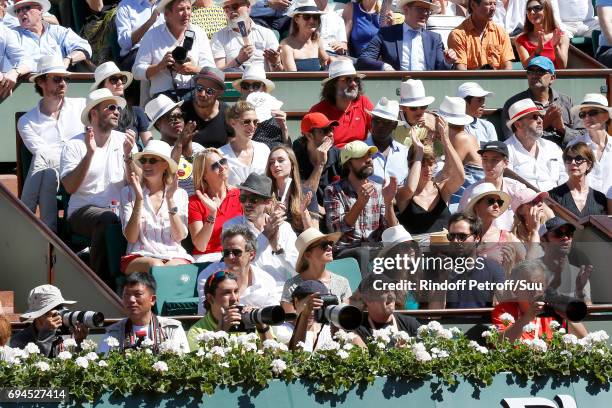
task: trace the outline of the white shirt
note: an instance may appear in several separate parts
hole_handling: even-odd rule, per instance
[[[149,66],[157,64],[162,60],[166,53],[170,52],[183,43],[183,40],[177,40],[169,30],[167,24],[159,24],[146,32],[141,41],[141,44],[136,55],[133,70],[134,77],[138,80],[146,80],[146,71]],[[187,54],[191,59],[193,64],[200,68],[207,67],[215,67],[208,37],[205,31],[199,27],[191,24],[188,29],[194,32],[195,36],[192,48]],[[150,91],[151,96],[161,92],[173,89],[173,79],[177,89],[191,88],[192,84],[191,82],[192,76],[179,74],[175,72],[171,72],[167,69],[165,69],[148,80],[151,82]]]
[[[595,162],[591,171],[587,176],[587,180],[590,187],[605,194],[612,188],[612,136],[608,135],[606,146],[605,146],[600,160]],[[595,153],[598,149],[597,145],[592,140],[588,134],[581,134],[569,142],[568,147],[579,142],[584,142]]]
[[[507,144],[509,152],[509,163],[508,168],[514,171],[541,191],[548,191],[557,186],[564,183],[568,178],[564,166],[562,158],[562,151],[554,142],[539,138],[536,143],[537,147],[537,157],[532,157],[519,141],[515,135],[503,142]]]
[[[265,174],[268,161],[268,157],[270,153],[269,147],[265,144],[260,142],[252,141],[253,147],[253,158],[250,166],[245,166],[236,156],[229,143],[223,146],[219,149],[228,161],[230,173],[228,179],[229,184],[236,186],[245,181],[249,174],[256,173],[261,175]]]
[[[224,231],[234,225],[247,225],[257,238],[257,252],[256,257],[252,264],[262,269],[270,274],[276,281],[280,291],[282,291],[285,281],[296,274],[295,269],[295,264],[297,260],[298,254],[295,244],[297,237],[290,224],[284,221],[279,228],[278,245],[284,249],[284,253],[279,255],[272,254],[272,248],[266,236],[261,232],[243,215],[237,216],[225,222],[222,229]]]
[[[122,188],[125,186],[123,151],[123,143],[125,139],[125,134],[113,130],[105,146],[96,149],[90,164],[88,171],[76,192],[71,195],[69,203],[68,216],[82,207],[89,205],[104,208],[108,208],[115,199],[119,203]],[[87,150],[85,142],[85,134],[81,133],[67,142],[62,150],[60,166],[60,178],[63,178],[75,169],[86,155]],[[132,153],[138,152],[135,144]]]
[[[387,156],[380,152],[375,153],[372,157],[374,167],[374,171],[373,175],[369,177],[369,180],[384,186],[391,176],[395,176],[399,186],[404,185],[408,176],[408,148],[392,139],[391,146],[389,146]],[[370,134],[364,142],[370,146],[374,146],[373,138]]]
[[[261,307],[272,305],[278,305],[280,302],[280,297],[281,293],[277,290],[277,284],[273,277],[268,273],[255,265],[251,264],[252,284],[246,288],[244,292],[240,294],[240,303],[248,306]],[[224,262],[216,262],[211,264],[199,273],[197,280],[197,288],[199,297],[198,308],[198,314],[202,315],[206,313],[204,306],[205,294],[204,288],[207,279],[215,272],[226,269]]]
[[[118,38],[118,43],[121,49],[119,55],[124,56],[132,50],[138,47],[140,43],[132,44],[131,35],[147,21],[151,16],[157,1],[152,5],[150,0],[121,0],[117,8],[115,16],[115,22]],[[165,14],[161,13],[152,27],[165,22],[164,15]]]
[[[133,243],[128,242],[126,254],[134,254],[166,260],[174,258],[182,258],[193,262],[193,259],[182,246],[180,241],[176,241],[172,238],[170,217],[166,199],[162,200],[161,206],[156,215],[149,199],[149,190],[143,186],[143,201],[140,219],[140,229],[137,241]],[[131,186],[125,186],[121,192],[121,208],[120,215],[122,226],[124,231],[132,215],[136,197]],[[173,199],[178,210],[178,214],[183,224],[187,227],[188,217],[188,197],[186,191],[180,188],[174,194]]]
[[[84,126],[79,119],[86,104],[85,98],[71,98],[65,97],[57,120],[50,116],[43,114],[40,110],[40,101],[36,106],[21,117],[18,122],[18,130],[24,144],[33,155],[43,151],[47,152],[54,151],[59,155],[64,144],[73,137],[83,132]]]
[[[346,32],[344,20],[336,13],[332,9],[321,15],[321,25],[320,38],[323,44],[325,50],[331,50],[330,43],[335,41],[342,42],[347,42]]]
[[[504,177],[503,176],[501,191],[506,192],[512,199],[520,191],[528,188],[524,184],[516,180]],[[494,220],[494,224],[502,230],[511,231],[514,219],[514,209],[509,206],[507,210]],[[483,183],[488,182],[483,179],[467,187],[464,191],[459,203],[458,211],[464,211],[469,202],[468,198],[470,197],[472,192],[475,187]]]
[[[414,70],[415,71],[420,71],[425,70],[425,61],[423,45],[422,30],[414,30],[405,23],[402,25],[403,29],[402,54],[400,68],[404,71]]]
[[[226,63],[235,58],[239,53],[244,44],[241,34],[233,29],[228,25],[213,35],[211,47],[214,59],[225,58]],[[264,64],[264,49],[270,49],[277,50],[279,46],[279,42],[273,32],[269,29],[252,22],[250,31],[248,37],[255,50],[251,58],[246,61],[246,65],[255,63]],[[245,61],[241,61],[244,65]]]
[[[594,14],[593,3],[589,0],[562,0],[559,4],[560,17],[562,22],[586,22],[594,19]]]

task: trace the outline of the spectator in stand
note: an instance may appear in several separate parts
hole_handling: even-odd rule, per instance
[[[468,5],[470,16],[449,34],[448,47],[456,52],[455,68],[459,70],[487,69],[504,70],[512,70],[512,62],[514,55],[508,34],[503,27],[493,21],[496,5],[496,0],[469,0]]]
[[[190,351],[185,332],[180,321],[173,319],[153,314],[152,309],[156,301],[156,291],[157,285],[152,275],[148,273],[137,272],[127,276],[122,295],[122,301],[127,317],[106,328],[106,332],[99,344],[98,352],[108,354],[112,349],[105,340],[111,337],[117,339],[119,343],[118,350],[123,352],[129,349],[140,347],[143,342],[148,341],[152,342],[151,351],[157,355],[160,351],[160,345],[166,341],[170,341],[175,346],[179,347],[182,353],[186,353]]]
[[[291,26],[289,34],[286,38],[281,41],[281,58],[283,65],[285,71],[320,71],[329,64],[330,58],[325,51],[323,43],[320,37],[321,25],[321,15],[325,13],[320,11],[313,0],[296,0],[295,4],[291,6],[288,16],[291,17]]]
[[[594,1],[590,0],[561,0],[558,5],[560,17],[560,22],[563,26],[564,30],[569,37],[584,37],[591,38],[594,30],[599,30],[600,28],[598,17],[594,15]]]
[[[302,136],[293,141],[293,150],[297,158],[300,176],[305,186],[315,192],[320,207],[323,203],[325,187],[340,178],[341,170],[339,149],[333,145],[334,131],[339,122],[330,120],[323,114],[317,112],[305,114],[301,124],[301,130]]]
[[[221,71],[214,67],[205,67],[194,77],[193,98],[185,101],[181,108],[184,114],[185,121],[189,122],[193,120],[196,124],[196,133],[193,139],[196,143],[209,147],[219,148],[227,143],[228,138],[232,136],[231,129],[225,120],[225,115],[229,105],[225,102],[218,99],[222,97],[225,90],[225,74]]]
[[[509,107],[521,99],[530,98],[543,113],[543,138],[551,141],[561,146],[566,144],[584,131],[581,122],[577,122],[571,113],[573,103],[570,97],[555,90],[552,86],[556,78],[554,65],[551,60],[543,56],[532,58],[526,69],[528,84],[528,89],[513,96],[506,101],[502,110],[502,123],[507,123],[509,119]],[[503,140],[510,138],[513,132],[510,127],[502,124]]]
[[[434,7],[431,13],[435,15],[446,16],[459,16],[463,17],[467,16],[467,11],[465,7],[465,0],[433,0]]]
[[[121,190],[125,186],[129,174],[135,171],[131,153],[137,153],[134,133],[129,130],[124,134],[114,130],[118,125],[120,112],[126,105],[125,99],[112,94],[110,90],[103,88],[92,91],[87,97],[85,107],[80,115],[82,124],[86,126],[85,131],[66,142],[61,154],[60,177],[66,191],[71,194],[68,206],[68,221],[71,231],[91,239],[90,252],[90,264],[94,272],[103,278],[109,279],[106,245],[106,225],[119,223],[118,214],[113,211],[111,204],[119,202]]]
[[[21,117],[16,125],[23,143],[33,156],[23,187],[21,199],[25,206],[35,213],[38,205],[41,219],[52,231],[57,232],[58,209],[57,204],[57,194],[59,183],[60,158],[62,149],[66,142],[83,131],[83,125],[73,119],[80,115],[85,106],[85,98],[69,98],[65,96],[67,91],[69,75],[64,66],[60,57],[54,56],[44,56],[39,61],[37,73],[30,76],[30,81],[34,83],[35,90],[42,97],[36,106]]]
[[[134,155],[135,162],[142,170],[142,177],[133,172],[129,175],[129,184],[121,192],[121,218],[123,233],[128,243],[126,254],[121,260],[121,272],[127,275],[136,272],[149,272],[150,267],[188,264],[194,261],[181,245],[181,241],[187,237],[187,218],[188,198],[185,190],[178,188],[177,167],[176,163],[171,157],[171,147],[163,141],[153,140],[141,152]]]
[[[531,189],[525,187],[511,196],[511,208],[514,214],[514,219],[511,231],[520,241],[524,243],[525,247],[528,252],[527,259],[533,259],[534,257],[530,255],[534,251],[541,251],[540,243],[539,228],[548,220],[554,217],[554,213],[543,201],[550,196],[545,192],[538,193]],[[505,214],[511,211],[509,207]]]
[[[27,74],[31,71],[33,63],[31,62],[25,50],[23,49],[15,32],[7,27],[0,23],[0,100],[10,96],[19,76]]]
[[[527,4],[526,11],[527,13],[524,26],[523,33],[516,37],[515,41],[519,57],[524,67],[527,67],[533,58],[541,55],[549,58],[557,69],[563,69],[567,67],[568,58],[569,38],[565,36],[559,25],[555,20],[552,11],[550,0],[530,0]]]
[[[228,21],[228,25],[219,31],[213,36],[212,43],[213,55],[217,68],[227,71],[241,71],[252,65],[259,65],[262,70],[269,71],[283,71],[278,41],[274,33],[265,25],[261,25],[249,17],[251,10],[251,0],[224,0],[222,6]],[[239,28],[239,22],[244,22],[247,40],[246,42]]]
[[[447,222],[450,216],[448,205],[452,194],[463,184],[465,175],[462,163],[449,138],[448,133],[444,129],[444,122],[441,118],[437,118],[436,123],[442,137],[441,141],[445,151],[445,159],[444,168],[434,177],[434,170],[436,163],[436,158],[430,145],[424,145],[418,138],[415,132],[411,132],[412,144],[409,150],[408,159],[409,172],[406,185],[398,190],[396,198],[399,214],[399,222],[412,234],[428,233],[441,231],[447,226]]]
[[[229,184],[233,185],[237,185],[245,181],[250,173],[265,174],[268,157],[270,153],[268,146],[263,143],[252,140],[259,123],[255,111],[255,107],[248,102],[239,100],[236,104],[227,109],[226,116],[226,122],[232,127],[234,135],[229,141],[230,142],[220,148],[221,153],[226,157],[230,165],[229,170]]]
[[[362,80],[366,75],[357,74],[351,61],[346,59],[338,59],[331,63],[329,69],[329,77],[322,81],[321,101],[311,107],[309,112],[321,112],[328,118],[339,123],[334,130],[334,145],[341,149],[345,144],[355,140],[365,140],[371,126],[371,119],[366,110],[372,110],[374,105],[363,93],[363,87]]]
[[[71,29],[58,25],[52,25],[44,21],[42,15],[49,10],[51,5],[48,0],[16,0],[14,4],[6,10],[9,14],[19,19],[19,26],[16,31],[21,47],[26,51],[36,63],[43,55],[57,56],[63,58],[63,64],[67,69],[77,63],[90,58],[93,52],[87,41],[80,37]]]
[[[545,111],[541,109],[530,99],[522,99],[511,105],[508,111],[510,119],[506,122],[507,126],[512,128],[514,135],[505,141],[509,154],[509,169],[515,172],[541,191],[547,191],[561,184],[567,180],[567,175],[562,166],[562,150],[551,141],[543,139],[543,118]]]
[[[240,190],[228,184],[229,165],[227,160],[220,151],[214,148],[207,148],[194,158],[194,185],[197,191],[189,199],[189,228],[191,239],[194,245],[193,253],[197,262],[210,262],[217,261],[221,255],[221,233],[224,222],[234,217],[242,214],[242,208],[239,200]]]
[[[310,227],[319,229],[319,208],[315,193],[307,187],[302,185],[298,167],[297,159],[292,149],[286,146],[278,146],[272,150],[268,159],[268,165],[266,169],[266,174],[272,181],[272,187],[277,201],[283,203],[287,210],[286,214],[287,220],[292,226],[293,230],[298,234]]]
[[[348,51],[347,34],[344,21],[335,11],[334,3],[327,0],[315,0],[318,9],[324,12],[321,16],[321,25],[320,38],[323,43],[323,47],[326,52],[331,55],[348,55]]]
[[[490,122],[482,118],[485,108],[485,98],[493,95],[493,93],[485,90],[476,82],[465,82],[458,87],[456,96],[465,100],[466,106],[466,114],[472,117],[473,121],[465,126],[465,131],[477,139],[479,146],[491,141],[497,141],[498,137],[494,125]]]
[[[212,263],[199,273],[197,280],[198,295],[200,299],[198,303],[198,315],[206,314],[205,301],[206,297],[204,289],[207,280],[215,272],[222,270],[233,274],[237,279],[241,301],[246,305],[260,307],[279,303],[281,294],[273,277],[269,274],[252,263],[256,257],[257,239],[246,225],[234,225],[224,231],[219,240],[223,243],[222,252],[216,262]]]
[[[349,55],[356,58],[360,56],[362,52],[370,41],[376,36],[380,28],[380,3],[376,0],[360,0],[347,3],[342,14],[346,30],[346,35],[348,39]]]
[[[192,20],[193,24],[200,27],[207,33],[209,40],[212,40],[213,36],[227,25],[227,20],[223,8],[215,4],[214,0],[195,0],[192,12]]]
[[[436,130],[436,116],[427,110],[428,106],[434,102],[435,98],[431,96],[427,96],[422,81],[418,80],[409,79],[401,83],[400,90],[400,100],[399,104],[401,109],[400,120],[404,120],[404,126],[397,126],[394,136],[397,141],[409,146],[412,132],[416,132],[418,139],[425,144],[432,145],[435,138],[439,137]],[[443,154],[441,151],[436,153]]]
[[[193,165],[194,157],[200,152],[204,150],[203,146],[193,141],[196,126],[195,122],[191,122],[185,123],[184,117],[180,108],[183,102],[175,102],[166,95],[161,94],[156,98],[148,102],[145,107],[145,112],[150,120],[150,128],[155,127],[160,134],[162,140],[172,147],[172,158],[178,165],[178,169],[177,173],[178,177],[179,187],[185,190],[189,197],[195,193],[193,181]]]
[[[603,64],[612,69],[612,0],[597,0],[596,4],[597,8],[597,12],[601,28],[601,34],[599,38],[599,47],[596,54],[596,58]]]
[[[610,121],[612,110],[608,105],[608,101],[606,97],[600,94],[586,94],[582,102],[578,105],[572,108],[572,114],[577,115],[581,118],[588,133],[574,138],[569,144],[570,146],[579,142],[585,143],[593,152],[595,161],[592,164],[591,170],[588,174],[587,179],[589,186],[593,189],[606,194],[612,189],[612,178],[608,176],[612,175],[612,136],[606,131]]]
[[[401,187],[404,185],[408,176],[408,169],[406,165],[408,154],[408,150],[405,145],[394,140],[393,133],[397,126],[404,123],[398,119],[400,107],[397,101],[389,100],[385,97],[382,97],[372,111],[367,112],[372,116],[371,120],[372,126],[370,134],[365,142],[370,146],[376,146],[377,152],[373,154],[374,172],[369,178],[370,181],[383,185],[387,183],[392,175],[395,177]]]
[[[513,199],[527,188],[524,184],[514,179],[503,176],[505,170],[509,165],[509,154],[508,147],[505,143],[497,141],[492,141],[484,144],[478,153],[481,156],[484,173],[484,178],[468,187],[464,190],[459,204],[458,211],[465,211],[468,203],[468,198],[472,195],[472,191],[478,186],[484,183],[489,183],[493,185],[496,190],[504,192]],[[513,205],[493,221],[499,229],[510,231],[512,226],[515,207]]]
[[[291,0],[251,0],[252,6],[250,13],[251,16],[256,23],[271,30],[275,30],[281,35],[289,31],[290,23],[290,18],[285,15],[292,3]]]
[[[583,142],[579,142],[567,147],[563,153],[563,159],[566,171],[569,177],[566,182],[550,190],[549,194],[551,198],[573,213],[579,218],[587,217],[593,215],[607,215],[607,202],[606,195],[600,191],[594,189],[588,184],[587,176],[592,170],[596,161],[593,151]],[[610,178],[610,172],[608,172],[606,178]]]
[[[404,23],[383,27],[363,49],[358,55],[357,68],[361,70],[413,71],[434,70],[449,70],[458,58],[454,50],[445,50],[441,36],[437,33],[426,29],[427,20],[434,6],[431,0],[401,0],[399,4],[405,16]]]
[[[389,182],[384,186],[371,182],[367,179],[375,172],[372,157],[378,150],[375,146],[369,146],[361,141],[354,141],[345,145],[340,154],[343,178],[329,185],[325,190],[325,206],[327,227],[329,231],[342,233],[337,249],[337,253],[342,254],[343,250],[360,247],[362,244],[380,242],[381,233],[387,228],[398,224],[393,206],[393,200],[397,191],[398,183],[395,177],[391,176]]]
[[[114,62],[110,61],[97,66],[94,75],[94,84],[90,87],[90,91],[101,88],[108,88],[114,96],[124,97],[125,91],[132,82],[133,78],[131,72],[121,71]],[[138,137],[143,146],[147,144],[152,138],[152,132],[149,130],[150,126],[149,119],[146,115],[143,108],[139,106],[131,106],[128,104],[121,112],[117,131],[124,132],[130,128]]]
[[[118,43],[120,47],[120,55],[117,62],[122,69],[128,71],[132,71],[136,55],[142,39],[147,31],[155,25],[164,23],[163,13],[160,18],[160,10],[156,6],[157,0],[121,0],[117,8],[115,16],[115,22],[118,39]]]
[[[15,351],[10,346],[6,345],[9,344],[11,336],[11,324],[8,318],[4,314],[0,314],[0,361],[9,363],[14,361],[15,355]]]
[[[193,0],[161,0],[155,9],[161,13],[163,10],[165,23],[158,24],[149,29],[143,36],[137,53],[132,71],[137,80],[147,80],[151,82],[149,95],[153,98],[162,92],[177,101],[186,95],[191,89],[192,76],[198,74],[203,67],[214,66],[214,62],[208,38],[205,32],[200,28],[190,23]],[[185,59],[181,61],[179,54],[172,52],[180,45],[185,44],[185,37],[193,37],[191,49],[185,54]]]
[[[272,109],[271,112],[272,117],[259,123],[253,136],[253,141],[264,143],[270,148],[274,147],[278,144],[289,144],[290,142],[286,120],[286,113],[279,109]],[[257,92],[265,92],[271,94],[275,88],[275,84],[266,78],[266,74],[262,66],[257,64],[252,64],[245,68],[241,79],[235,80],[232,84],[235,90],[241,93],[241,100],[246,100],[250,94]]]
[[[497,0],[497,3],[494,16],[493,21],[502,26],[509,35],[513,38],[520,34],[523,29],[523,24],[525,20],[527,0]],[[550,0],[554,16],[555,21],[560,22],[561,20],[559,10],[558,0]]]
[[[8,28],[13,29],[13,30],[19,27],[19,20],[17,17],[7,13],[7,9],[13,5],[13,0],[0,0],[0,24],[4,25]],[[54,15],[49,12],[45,12],[43,15],[43,20],[50,24],[58,25],[59,23],[58,19]]]

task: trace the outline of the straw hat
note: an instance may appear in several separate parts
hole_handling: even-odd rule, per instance
[[[308,228],[299,235],[295,243],[296,248],[298,251],[298,256],[296,264],[296,271],[300,271],[302,268],[303,259],[302,259],[305,252],[311,245],[317,242],[324,240],[328,240],[332,241],[336,243],[343,233],[338,232],[327,234],[321,233],[318,229],[314,228]]]
[[[420,107],[429,105],[435,101],[435,97],[426,96],[423,82],[420,80],[409,79],[401,83],[400,90],[400,100],[399,105],[409,107]]]
[[[275,88],[275,84],[270,80],[266,78],[265,68],[264,70],[263,64],[249,64],[245,69],[242,75],[242,78],[234,81],[232,84],[234,88],[239,92],[242,81],[260,81],[266,85],[266,92],[269,93],[273,92]]]
[[[84,125],[89,126],[91,125],[89,118],[89,113],[94,107],[103,102],[109,100],[113,101],[122,108],[125,108],[126,102],[124,98],[118,96],[114,96],[109,89],[105,88],[100,88],[102,89],[97,89],[89,93],[86,99],[86,105],[81,114],[81,121]]]
[[[142,167],[142,166],[138,160],[144,156],[156,156],[164,160],[168,163],[169,169],[172,174],[176,173],[177,169],[177,164],[171,156],[172,149],[169,144],[163,141],[159,140],[150,140],[141,152],[134,154],[133,159],[137,166]]]
[[[434,5],[432,1],[433,0],[399,0],[397,8],[401,9],[404,5],[412,3],[416,3],[417,6],[424,7],[428,7],[431,11],[434,7]]]
[[[35,319],[45,314],[58,306],[65,304],[74,304],[76,301],[65,300],[58,288],[52,285],[45,284],[34,288],[30,291],[28,299],[28,311],[20,316],[23,319]]]
[[[590,93],[585,95],[581,103],[577,105],[572,107],[570,111],[573,115],[577,115],[581,109],[586,108],[596,108],[606,110],[608,114],[612,116],[612,108],[609,107],[609,104],[607,99],[604,95],[596,93]]]
[[[336,59],[331,62],[329,66],[328,73],[328,78],[323,79],[321,83],[323,85],[335,78],[346,76],[356,76],[360,78],[364,78],[366,76],[363,74],[357,74],[352,61],[347,59]]]
[[[127,88],[131,83],[133,79],[132,73],[127,71],[121,71],[113,61],[109,61],[102,64],[97,67],[94,73],[94,84],[90,87],[90,91],[97,89],[106,79],[116,74],[123,75],[127,76],[127,81],[124,85],[124,88]]]
[[[492,195],[496,195],[500,197],[504,202],[500,209],[500,214],[505,212],[510,205],[511,200],[510,196],[506,193],[502,191],[497,190],[492,183],[485,182],[477,185],[471,192],[470,196],[468,198],[468,203],[465,209],[465,212],[472,212],[475,205],[483,198]]]
[[[50,2],[47,0],[15,0],[12,6],[11,6],[6,9],[6,12],[15,17],[17,16],[14,9],[19,8],[26,4],[36,4],[41,5],[42,13],[46,13],[50,10],[51,6]]]
[[[325,11],[321,11],[317,6],[314,0],[296,0],[290,7],[287,13],[287,17],[293,17],[298,14],[311,14],[320,15],[325,13]]]
[[[376,116],[380,118],[397,122],[398,125],[406,123],[398,119],[399,115],[400,108],[398,102],[394,100],[389,100],[385,97],[382,97],[377,103],[373,110],[369,111],[365,111],[371,115]]]
[[[30,82],[34,83],[36,78],[43,75],[50,74],[60,74],[68,76],[72,74],[67,71],[64,65],[62,58],[58,55],[45,55],[40,58],[37,65],[37,72],[33,74],[28,78]]]
[[[168,112],[178,107],[182,106],[183,102],[182,100],[179,102],[175,102],[170,98],[164,94],[160,94],[154,99],[148,102],[145,106],[145,112],[150,121],[149,125],[148,130],[152,129],[157,121],[164,115]]]
[[[535,104],[532,99],[527,98],[518,101],[511,105],[508,111],[509,117],[510,118],[506,123],[507,127],[512,129],[512,124],[521,118],[531,113],[536,112],[541,115],[545,115],[545,110],[538,108]]]
[[[459,126],[464,126],[473,122],[473,117],[466,114],[466,103],[464,99],[459,97],[453,97],[445,96],[438,112],[441,117],[445,119],[448,123]]]

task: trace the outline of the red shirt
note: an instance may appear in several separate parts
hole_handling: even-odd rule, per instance
[[[207,253],[222,252],[221,237],[222,227],[224,222],[238,215],[242,215],[243,213],[241,204],[239,200],[240,190],[236,188],[228,190],[225,198],[218,209],[211,236],[206,248],[204,252],[200,251],[195,247],[193,253],[195,255]],[[188,223],[190,224],[196,221],[204,222],[209,215],[209,211],[205,204],[195,194],[189,197],[188,212]]]
[[[371,117],[365,110],[372,110],[374,106],[370,100],[365,96],[361,95],[347,107],[346,111],[341,110],[327,101],[323,100],[311,107],[310,112],[320,112],[326,115],[327,119],[339,121],[339,125],[334,128],[334,145],[341,149],[346,144],[355,140],[365,140],[371,127]]]
[[[548,58],[552,61],[556,69],[561,69],[556,60],[555,52],[552,43],[552,38],[544,44],[540,55]],[[533,54],[537,47],[537,44],[533,43],[528,39],[527,35],[523,33],[516,37],[515,41],[516,45],[520,45],[525,48],[529,55]]]
[[[517,302],[502,302],[496,305],[492,313],[492,323],[497,327],[499,331],[503,331],[508,327],[502,322],[501,315],[505,313],[508,313],[514,317],[515,321],[518,320],[522,313]],[[552,338],[552,331],[549,325],[556,319],[553,317],[536,317],[533,322],[538,326],[538,338],[542,338],[542,334],[546,334],[546,339],[549,340]],[[520,339],[523,340],[533,340],[535,337],[533,332],[523,332]]]

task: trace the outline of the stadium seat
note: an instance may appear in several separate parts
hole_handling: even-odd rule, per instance
[[[326,267],[329,271],[341,276],[345,277],[349,282],[350,287],[353,292],[357,289],[361,281],[361,274],[359,265],[357,259],[350,257],[346,257],[348,258],[337,259],[329,263]]]
[[[210,263],[195,263],[186,265],[155,267],[151,268],[151,272],[157,283],[157,299],[154,312],[162,316],[183,315],[196,315],[198,306],[197,277],[199,273],[207,267]]]
[[[125,275],[120,272],[120,261],[122,256],[126,253],[127,243],[122,231],[121,224],[112,224],[106,226],[106,246],[108,263],[110,278],[114,282],[117,293],[121,293],[123,286]]]

